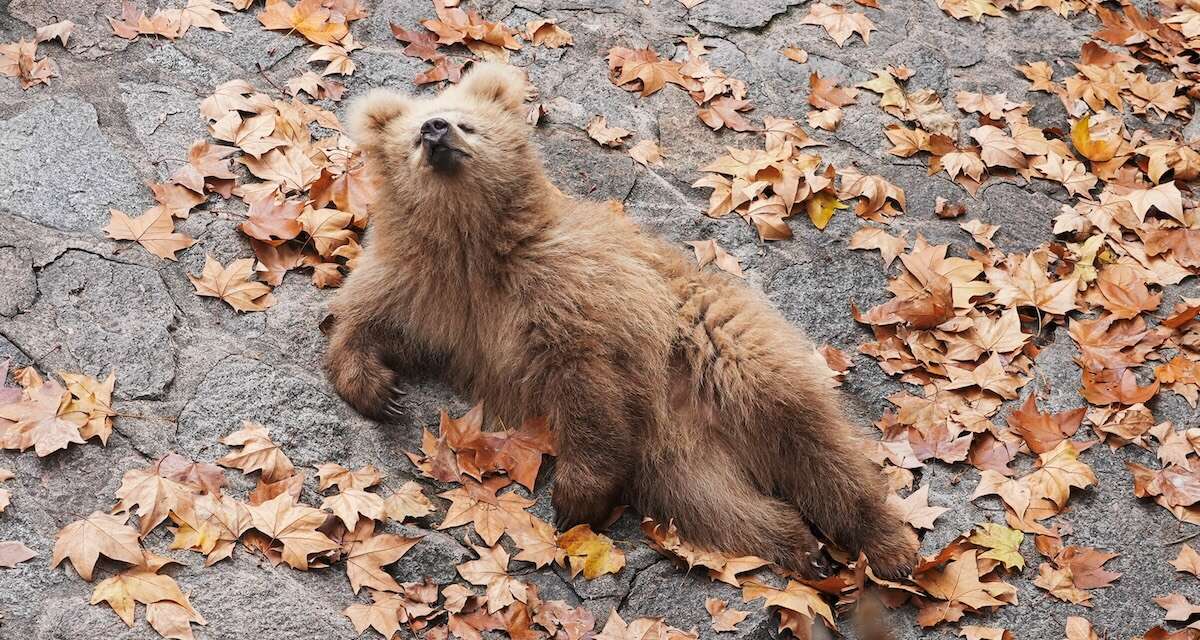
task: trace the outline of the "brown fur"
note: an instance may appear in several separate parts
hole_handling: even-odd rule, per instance
[[[566,198],[547,181],[520,110],[526,85],[520,71],[504,65],[480,64],[457,85],[430,99],[414,99],[380,90],[356,103],[350,125],[381,185],[363,258],[332,305],[336,321],[327,360],[328,375],[343,398],[367,416],[384,416],[398,371],[435,364],[447,380],[506,424],[518,424],[528,416],[546,415],[561,441],[552,494],[560,525],[603,522],[614,506],[626,500],[644,514],[674,522],[685,539],[732,553],[756,554],[808,574],[817,545],[809,524],[850,552],[864,551],[879,574],[907,574],[916,556],[916,537],[886,503],[881,473],[864,457],[809,340],[758,295],[730,276],[699,271],[684,253],[611,214],[603,205]],[[422,123],[436,116],[452,122],[452,143],[468,154],[452,175],[433,171],[420,144]]]

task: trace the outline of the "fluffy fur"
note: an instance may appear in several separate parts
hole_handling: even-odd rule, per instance
[[[699,271],[685,253],[612,214],[602,204],[570,199],[547,181],[520,108],[528,86],[519,69],[491,63],[477,65],[461,82],[433,98],[418,99],[376,90],[355,104],[350,126],[380,184],[364,255],[331,307],[336,320],[327,359],[328,375],[341,396],[365,416],[384,418],[398,373],[430,366],[504,424],[519,424],[528,416],[547,415],[560,441],[552,498],[560,526],[603,523],[616,505],[624,502],[661,521],[673,519],[685,540],[733,553],[759,555],[811,576],[817,545],[810,524],[843,549],[866,554],[877,574],[907,574],[916,558],[916,536],[887,504],[881,474],[863,455],[811,343],[760,296],[727,275]],[[430,161],[431,149],[421,126],[436,117],[450,123],[442,151],[456,159],[451,169]]]

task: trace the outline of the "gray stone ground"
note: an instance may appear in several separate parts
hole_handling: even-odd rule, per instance
[[[414,385],[408,395],[411,421],[381,426],[358,417],[333,394],[318,369],[324,342],[316,326],[330,297],[293,272],[276,294],[281,303],[265,313],[238,315],[219,302],[195,296],[184,272],[198,272],[206,250],[221,260],[252,255],[231,221],[200,210],[179,227],[204,238],[175,264],[104,239],[101,229],[109,206],[136,213],[152,203],[145,182],[164,179],[203,129],[195,105],[219,83],[241,77],[268,91],[256,65],[279,84],[305,69],[310,49],[298,38],[262,30],[251,12],[226,16],[232,35],[196,30],[177,42],[115,39],[104,17],[120,12],[117,0],[12,0],[0,3],[0,41],[29,37],[33,27],[67,18],[79,23],[68,50],[41,45],[61,66],[62,77],[26,93],[8,78],[0,82],[0,352],[44,369],[118,374],[119,410],[144,418],[121,417],[108,447],[79,446],[46,458],[0,451],[0,466],[15,470],[12,505],[0,518],[0,538],[23,541],[40,557],[0,574],[0,638],[156,638],[144,621],[128,630],[108,608],[87,606],[90,585],[48,562],[55,532],[84,513],[109,507],[122,473],[172,450],[207,461],[225,453],[217,440],[248,418],[266,423],[297,464],[377,465],[393,488],[414,475],[403,451],[415,450],[420,426],[434,424],[439,406],[464,407],[437,384]],[[871,306],[887,297],[877,254],[847,251],[845,242],[861,222],[842,212],[823,233],[797,218],[794,240],[762,246],[739,220],[708,220],[701,213],[707,195],[688,186],[723,146],[760,145],[751,134],[713,133],[694,117],[691,100],[671,87],[646,100],[609,83],[603,54],[612,46],[653,46],[667,55],[677,37],[700,33],[715,65],[748,82],[757,120],[766,115],[803,117],[810,71],[858,83],[883,64],[905,64],[916,70],[915,84],[952,95],[957,90],[998,92],[1037,103],[1030,119],[1046,127],[1064,121],[1056,99],[1025,93],[1026,83],[1010,67],[1031,60],[1073,60],[1095,21],[1085,16],[1066,21],[1044,10],[973,23],[951,20],[930,0],[883,0],[884,11],[866,10],[879,27],[867,47],[854,38],[841,50],[817,27],[800,24],[807,9],[800,0],[710,0],[689,11],[673,0],[528,0],[476,2],[484,16],[517,25],[539,16],[556,18],[576,39],[571,49],[522,49],[513,61],[526,67],[552,109],[536,135],[552,175],[567,192],[622,200],[633,217],[676,241],[713,237],[741,258],[752,286],[762,287],[790,319],[820,341],[853,352],[867,334],[851,320],[848,301]],[[1027,542],[1030,566],[1016,579],[1021,603],[970,623],[1009,627],[1021,638],[1060,638],[1068,615],[1087,615],[1108,638],[1130,637],[1162,621],[1152,597],[1179,590],[1196,600],[1200,585],[1167,565],[1178,549],[1164,544],[1197,530],[1177,524],[1164,510],[1135,501],[1123,460],[1149,461],[1146,451],[1094,448],[1083,456],[1101,478],[1098,489],[1076,496],[1062,519],[1074,526],[1073,543],[1121,552],[1108,567],[1125,574],[1111,589],[1096,591],[1094,611],[1057,602],[1032,586],[1038,561]],[[965,250],[969,239],[954,223],[931,215],[936,196],[967,202],[970,212],[1000,227],[997,240],[1002,249],[1025,252],[1050,238],[1051,221],[1066,193],[1050,184],[993,183],[973,199],[943,177],[926,177],[923,161],[888,157],[882,127],[889,120],[864,93],[835,134],[817,133],[826,159],[885,176],[907,192],[909,211],[895,226]],[[262,565],[250,552],[238,551],[231,560],[203,570],[195,554],[174,553],[185,564],[174,575],[210,624],[196,631],[201,638],[352,638],[355,634],[340,610],[355,601],[342,570],[299,572]],[[626,516],[613,533],[630,558],[625,571],[590,583],[543,571],[530,576],[545,596],[585,603],[602,620],[615,605],[623,616],[661,615],[678,628],[698,627],[711,639],[703,599],[715,594],[754,612],[731,638],[774,636],[774,623],[730,588],[681,571],[640,542],[633,519]],[[360,69],[349,81],[351,96],[378,84],[405,87],[424,64],[401,55],[388,23],[412,27],[433,12],[425,0],[366,0],[371,15],[352,28],[366,49],[355,54]],[[972,468],[932,463],[919,479],[932,485],[932,504],[951,507],[923,542],[930,553],[976,523],[1001,518],[998,502],[966,500],[979,478]],[[453,565],[471,557],[458,532],[431,532],[394,569],[400,580],[453,578]],[[624,152],[600,149],[581,129],[597,113],[643,137],[658,138],[669,159],[665,169],[636,167]],[[1039,381],[1056,411],[1080,404],[1073,346],[1061,330],[1038,359]],[[879,418],[889,394],[901,388],[862,355],[845,386],[855,416],[865,425]],[[1195,427],[1195,416],[1178,396],[1163,393],[1154,406],[1157,417]],[[956,624],[922,635],[907,608],[896,615],[898,637],[953,637]],[[795,43],[812,52],[808,64],[796,64],[776,52]],[[1200,294],[1194,280],[1167,292],[1166,302]],[[549,516],[548,495],[540,490],[537,512]],[[163,551],[167,534],[158,532],[148,544]]]

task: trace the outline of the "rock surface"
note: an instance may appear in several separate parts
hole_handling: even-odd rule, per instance
[[[264,314],[237,315],[212,298],[196,298],[184,274],[198,272],[207,251],[223,259],[252,255],[231,218],[196,212],[188,230],[206,237],[173,264],[103,238],[109,206],[135,214],[151,203],[145,181],[164,177],[204,129],[195,102],[224,81],[242,77],[266,92],[313,66],[304,61],[313,50],[296,37],[262,30],[251,14],[225,16],[234,34],[195,30],[177,42],[115,39],[104,17],[120,12],[116,0],[14,0],[1,9],[0,34],[7,43],[31,35],[33,26],[68,17],[80,24],[68,50],[44,44],[63,72],[49,84],[23,93],[11,78],[0,81],[0,355],[50,371],[117,372],[117,394],[125,411],[107,447],[78,446],[45,459],[0,450],[0,467],[14,470],[12,505],[0,515],[0,540],[21,540],[39,554],[35,560],[0,572],[0,638],[157,638],[144,619],[128,630],[108,608],[87,606],[91,586],[48,562],[56,531],[81,514],[109,508],[122,474],[172,450],[211,461],[228,451],[216,441],[248,419],[262,422],[310,477],[303,496],[316,500],[312,466],[327,461],[381,468],[391,489],[415,476],[404,452],[417,449],[420,427],[436,424],[438,408],[463,409],[462,401],[434,382],[406,385],[407,419],[384,426],[361,419],[335,396],[318,369],[324,341],[317,328],[330,295],[293,273],[276,293],[282,301]],[[884,11],[866,10],[879,27],[866,46],[856,37],[840,49],[818,27],[803,24],[805,0],[708,0],[690,11],[674,0],[488,0],[472,3],[487,17],[518,26],[538,16],[553,17],[575,36],[575,47],[555,51],[525,47],[512,60],[528,69],[549,111],[536,136],[553,178],[567,193],[620,200],[636,220],[677,242],[714,237],[741,260],[750,281],[817,341],[854,353],[867,333],[852,320],[847,303],[869,306],[887,298],[876,254],[846,251],[845,242],[861,221],[840,214],[823,233],[794,218],[795,240],[763,246],[744,223],[703,217],[706,193],[689,186],[723,147],[758,145],[755,134],[713,133],[694,118],[692,100],[670,88],[644,100],[609,83],[604,55],[611,46],[651,46],[670,55],[677,37],[700,34],[714,65],[749,84],[756,120],[768,114],[802,119],[812,70],[858,83],[886,64],[908,64],[922,85],[943,92],[988,90],[1024,96],[1026,84],[1009,65],[1058,57],[1073,59],[1096,24],[1088,17],[1064,20],[1045,10],[976,23],[951,20],[930,0],[884,0]],[[1135,500],[1123,461],[1149,462],[1151,455],[1132,447],[1113,453],[1097,445],[1083,456],[1100,478],[1099,488],[1071,500],[1072,542],[1122,553],[1108,568],[1125,574],[1112,588],[1095,591],[1095,615],[1049,598],[1032,585],[1037,563],[1013,578],[1022,604],[964,622],[1011,628],[1019,638],[1060,638],[1067,615],[1087,615],[1108,638],[1137,635],[1163,619],[1151,598],[1178,590],[1195,598],[1200,587],[1167,564],[1177,548],[1163,546],[1196,530],[1179,525],[1164,510]],[[169,553],[185,566],[172,572],[210,623],[195,630],[199,638],[352,638],[356,635],[341,610],[357,600],[340,569],[302,573],[270,567],[240,548],[232,559],[205,570],[194,554]],[[825,159],[884,176],[908,192],[909,214],[896,219],[896,230],[968,247],[956,224],[931,215],[936,197],[966,202],[972,214],[1002,227],[995,240],[1006,251],[1024,251],[1045,241],[1064,194],[1008,183],[988,187],[974,199],[941,177],[927,177],[923,165],[885,155],[884,116],[872,100],[859,98],[836,133],[817,132]],[[622,574],[589,582],[562,572],[530,574],[544,596],[586,605],[602,623],[614,606],[623,617],[660,616],[705,638],[775,638],[777,622],[730,588],[676,567],[645,546],[630,515],[613,532],[630,560]],[[433,11],[425,0],[366,0],[369,16],[351,29],[367,48],[354,54],[360,70],[347,81],[350,96],[383,84],[405,88],[423,65],[405,56],[387,28],[391,21],[411,28]],[[979,477],[975,469],[934,463],[921,471],[933,504],[952,507],[923,539],[928,554],[974,525],[1002,517],[994,499],[967,500]],[[400,581],[454,578],[453,565],[473,558],[462,529],[436,532],[437,514],[399,530],[427,537],[391,570]],[[582,129],[595,114],[662,144],[667,166],[647,169],[590,141]],[[870,359],[859,355],[844,388],[852,413],[864,425],[879,418],[889,395],[904,386],[883,374]],[[1061,330],[1037,359],[1055,411],[1080,405],[1072,344]],[[720,597],[751,614],[736,633],[715,634],[703,609],[706,597]],[[922,634],[907,607],[896,614],[897,638],[955,637],[956,624]],[[1155,406],[1156,417],[1195,427],[1195,414],[1178,396],[1169,396]],[[809,63],[797,65],[776,52],[794,44],[810,51]],[[1056,102],[1041,101],[1030,118],[1061,119]],[[1167,301],[1200,294],[1194,279],[1168,292]],[[544,473],[535,512],[550,518]]]

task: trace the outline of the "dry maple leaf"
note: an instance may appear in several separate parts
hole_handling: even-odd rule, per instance
[[[13,568],[18,564],[29,560],[37,556],[35,552],[31,550],[22,543],[14,541],[0,541],[0,568]]]
[[[1101,127],[1093,128],[1090,114],[1076,122],[1071,131],[1071,140],[1076,150],[1087,159],[1096,162],[1103,162],[1113,159],[1121,145],[1120,126],[1119,119],[1104,120]]]
[[[298,218],[304,207],[304,201],[277,200],[272,194],[264,194],[263,196],[250,202],[247,219],[238,226],[246,235],[272,245],[278,245],[297,236],[303,230]]]
[[[663,167],[663,158],[661,150],[657,142],[647,139],[638,142],[629,148],[628,152],[631,158],[640,164],[647,167],[652,166]]]
[[[344,38],[348,33],[348,27],[346,23],[346,16],[325,7],[323,0],[301,0],[293,7],[283,0],[267,0],[265,8],[259,15],[258,19],[266,29],[292,31],[297,32],[313,43],[324,45],[334,43]]]
[[[1037,462],[1039,469],[1022,479],[1034,498],[1043,498],[1052,502],[1061,510],[1067,503],[1071,488],[1086,488],[1096,483],[1097,479],[1092,469],[1078,459],[1079,451],[1070,440],[1063,440],[1053,450],[1040,454]]]
[[[420,485],[413,481],[408,481],[385,499],[384,513],[387,517],[398,522],[402,522],[408,518],[421,518],[433,512],[435,508],[423,491]]]
[[[132,218],[123,212],[115,209],[109,209],[110,221],[104,228],[106,235],[114,240],[131,240],[137,242],[154,255],[171,260],[176,260],[176,252],[194,245],[196,240],[184,234],[175,232],[172,214],[161,205],[149,209],[139,217]]]
[[[240,447],[240,450],[228,454],[216,463],[222,466],[239,469],[246,473],[261,471],[263,480],[273,482],[285,479],[293,475],[295,468],[279,446],[271,440],[267,428],[249,421],[243,421],[243,428],[223,438],[220,443],[235,447]]]
[[[875,29],[874,23],[864,14],[860,13],[848,12],[843,5],[836,4],[830,5],[823,2],[817,2],[811,6],[809,13],[802,20],[802,24],[812,24],[822,26],[839,47],[843,46],[853,33],[858,33],[865,44],[869,44],[870,32]]]
[[[483,547],[472,545],[479,558],[456,566],[458,573],[470,583],[479,586],[486,586],[487,604],[488,612],[492,614],[515,601],[526,602],[527,586],[508,574],[508,566],[509,556],[501,546]]]
[[[400,605],[391,595],[384,592],[371,592],[372,604],[357,604],[351,605],[344,610],[343,614],[350,619],[357,633],[362,634],[367,628],[372,628],[385,638],[389,639],[394,638],[400,629],[399,613]]]
[[[963,553],[940,569],[933,569],[914,576],[914,581],[924,589],[931,597],[941,601],[922,608],[917,621],[924,627],[931,627],[943,621],[957,621],[966,609],[975,610],[991,607],[999,607],[1007,603],[999,597],[1010,598],[1016,594],[1015,588],[1001,581],[982,582],[975,549]]]
[[[928,505],[929,485],[925,484],[904,499],[894,494],[889,494],[887,501],[905,522],[917,529],[933,529],[935,520],[949,509],[944,507],[932,506]]]
[[[639,84],[642,97],[646,97],[662,89],[666,83],[672,83],[688,90],[696,90],[699,84],[693,79],[683,76],[680,71],[680,63],[660,59],[657,53],[648,48],[636,50],[619,47],[610,48],[607,56],[610,70],[610,78],[614,84],[631,91],[636,91]]]
[[[850,87],[840,87],[835,80],[822,77],[819,73],[813,72],[809,77],[810,91],[808,99],[809,104],[818,109],[829,109],[842,107],[854,103],[858,94],[858,90]]]
[[[219,495],[221,487],[226,484],[224,472],[218,467],[210,463],[195,462],[184,456],[174,453],[168,453],[158,460],[153,468],[156,473],[165,478],[193,486],[198,492]]]
[[[1003,16],[992,0],[936,0],[939,7],[953,18],[960,20],[967,18],[976,22],[980,21],[984,15],[995,16]]]
[[[1164,619],[1170,621],[1185,622],[1200,613],[1200,605],[1193,605],[1184,595],[1177,593],[1173,593],[1167,596],[1154,597],[1154,601],[1165,610]]]
[[[697,112],[698,118],[714,131],[726,127],[735,131],[752,131],[758,128],[743,116],[741,112],[752,110],[753,106],[747,100],[734,98],[727,96],[719,96],[708,103]]]
[[[995,303],[1005,306],[1032,306],[1048,313],[1062,315],[1076,308],[1075,296],[1077,288],[1077,279],[1069,277],[1051,283],[1047,273],[1047,258],[1043,251],[1036,251],[1024,256],[1010,256],[1009,261],[1012,265],[1009,271],[993,267],[986,270],[988,280],[996,286]]]
[[[379,534],[352,542],[345,550],[346,570],[353,592],[357,593],[363,587],[378,591],[401,592],[401,587],[382,567],[396,562],[421,540],[421,537],[409,537],[392,534]]]
[[[1099,640],[1098,634],[1094,631],[1090,622],[1082,617],[1074,616],[1069,616],[1066,621],[1065,635],[1067,640]]]
[[[965,625],[961,627],[959,635],[963,637],[967,640],[1014,640],[1013,633],[1003,628],[987,627],[972,625]]]
[[[1131,405],[1147,402],[1157,394],[1160,385],[1157,379],[1152,380],[1150,384],[1144,387],[1139,386],[1134,372],[1128,369],[1110,369],[1095,371],[1084,367],[1082,371],[1082,385],[1080,393],[1089,403],[1100,405],[1117,403]]]
[[[946,389],[958,389],[976,386],[981,389],[995,393],[1004,399],[1014,399],[1018,396],[1017,390],[1027,382],[1018,376],[1008,374],[1004,368],[998,355],[993,353],[987,360],[970,370],[951,365],[946,365],[945,369],[950,378],[950,382],[946,385]]]
[[[205,566],[210,566],[230,556],[234,549],[236,541],[251,527],[251,517],[246,505],[226,496],[207,494],[196,497],[191,503],[185,504],[179,509],[171,511],[169,515],[175,527],[173,531],[174,537],[170,549],[189,549],[206,555]]]
[[[462,487],[438,494],[441,497],[450,500],[451,505],[444,520],[437,528],[441,530],[473,523],[476,532],[487,545],[491,546],[495,544],[514,520],[524,514],[524,510],[535,503],[513,492],[497,496],[496,492],[508,484],[508,479],[500,477],[493,477],[481,483],[465,478]]]
[[[714,239],[699,241],[691,241],[687,243],[693,248],[696,258],[698,267],[702,268],[710,263],[714,264],[721,270],[739,277],[744,277],[740,262],[737,258],[719,246]]]
[[[801,617],[810,622],[817,616],[823,618],[831,629],[836,627],[832,610],[815,588],[790,579],[784,589],[778,589],[752,581],[745,583],[742,588],[742,600],[748,602],[764,597],[766,607],[775,607],[780,611],[781,621],[789,614]]]
[[[593,532],[588,524],[580,524],[561,534],[558,539],[558,545],[565,551],[568,564],[573,578],[582,572],[586,579],[594,579],[605,574],[615,574],[625,566],[625,554],[615,546],[610,538]]]
[[[1145,282],[1134,268],[1124,264],[1106,265],[1099,273],[1096,283],[1096,291],[1099,295],[1095,297],[1095,302],[1106,309],[1117,319],[1129,319],[1137,316],[1143,312],[1153,312],[1161,305],[1162,294],[1150,294]]]
[[[624,139],[628,137],[633,133],[628,130],[617,127],[608,127],[606,117],[601,115],[597,115],[592,118],[586,128],[587,135],[601,145],[612,148],[619,147],[624,144]]]
[[[526,23],[524,37],[536,46],[544,46],[548,48],[557,48],[574,44],[573,38],[571,34],[557,25],[555,20],[549,19],[541,19],[532,21]]]
[[[148,606],[160,602],[172,602],[186,611],[188,620],[204,625],[206,621],[192,606],[173,578],[157,573],[157,568],[137,566],[98,583],[94,589],[90,601],[91,605],[106,602],[128,626],[132,627],[135,622],[135,603],[140,603]]]
[[[525,514],[525,518],[513,517],[507,532],[519,550],[514,559],[532,563],[539,568],[555,561],[561,565],[564,561],[565,553],[558,545],[558,538],[554,527],[530,514]]]
[[[251,280],[254,274],[254,260],[249,258],[233,260],[228,267],[223,266],[206,253],[206,260],[201,276],[187,275],[195,288],[197,295],[219,298],[236,310],[242,312],[263,311],[275,304],[276,300],[271,292],[271,288],[265,284]]]
[[[717,632],[736,631],[737,626],[751,613],[730,608],[728,602],[719,598],[706,598],[705,603],[705,608],[712,618],[712,629]]]
[[[120,517],[99,512],[94,512],[85,518],[68,524],[57,535],[50,565],[55,568],[65,559],[69,559],[77,574],[90,583],[96,562],[101,554],[111,559],[139,565],[143,558],[137,531],[126,525],[126,517]]]
[[[206,180],[211,177],[220,180],[231,180],[237,177],[230,170],[228,156],[236,152],[238,148],[221,145],[215,145],[203,140],[197,140],[191,146],[188,153],[188,163],[179,168],[171,177],[172,181],[190,189],[198,194],[204,194]]]
[[[88,425],[88,414],[71,408],[72,394],[53,379],[26,389],[21,401],[0,406],[0,420],[11,421],[9,426],[0,421],[0,427],[8,427],[0,431],[0,448],[24,450],[33,447],[40,458],[61,449],[65,449],[72,443],[81,444],[85,442],[80,430]]]
[[[250,156],[243,156],[236,159],[241,163],[255,176],[275,186],[284,193],[304,190],[320,176],[320,169],[309,156],[296,146],[289,146],[284,149],[274,148],[264,153],[261,158]]]
[[[327,44],[322,46],[308,58],[306,62],[327,62],[325,69],[321,72],[321,76],[336,75],[352,75],[356,69],[356,65],[349,54],[354,51],[364,47],[354,40],[352,35],[348,34],[337,44]]]
[[[342,491],[350,489],[366,489],[380,483],[382,479],[380,472],[371,464],[357,470],[352,471],[336,463],[325,463],[317,466],[317,472],[319,480],[318,490],[322,491],[331,487],[335,487]]]
[[[1008,569],[1022,570],[1026,564],[1024,558],[1020,553],[1020,547],[1024,539],[1024,533],[1000,524],[990,523],[985,523],[972,533],[968,541],[987,550],[980,554],[979,558],[998,560]]]
[[[1176,571],[1190,573],[1200,578],[1200,553],[1197,553],[1189,544],[1184,544],[1175,560],[1170,561],[1170,564],[1175,567]]]
[[[73,31],[75,24],[69,20],[64,20],[51,24],[42,26],[37,28],[35,37],[35,41],[39,43],[48,41],[57,38],[65,49],[69,38]]]
[[[1070,546],[1060,550],[1052,560],[1053,564],[1044,563],[1039,566],[1039,576],[1034,580],[1034,584],[1061,600],[1090,607],[1092,596],[1088,589],[1107,587],[1122,574],[1107,571],[1102,568],[1103,564],[1115,557],[1119,554],[1102,552],[1095,549]]]
[[[329,208],[315,209],[308,207],[298,218],[305,232],[309,235],[318,254],[327,257],[331,256],[336,249],[352,241],[356,235],[354,231],[348,228],[353,222],[353,213]]]
[[[252,526],[263,534],[283,544],[282,559],[295,569],[307,570],[309,566],[309,555],[336,549],[338,544],[316,529],[325,522],[325,513],[317,509],[294,503],[290,495],[284,494],[262,504],[248,507],[251,517]]]
[[[115,513],[131,512],[139,516],[139,532],[143,538],[167,518],[170,512],[180,510],[194,499],[195,491],[192,487],[158,475],[156,467],[126,471],[122,479],[122,483],[115,494],[119,501],[114,508]]]
[[[1052,450],[1061,442],[1071,438],[1081,425],[1087,407],[1083,407],[1055,414],[1041,413],[1037,408],[1035,394],[1030,394],[1023,405],[1008,416],[1008,425],[1023,438],[1033,453],[1040,454]]]
[[[382,520],[384,516],[385,504],[383,498],[377,494],[360,489],[346,489],[337,494],[324,498],[320,508],[334,513],[345,525],[348,529],[353,530],[361,517],[365,517],[372,520]]]
[[[849,240],[848,248],[852,250],[869,250],[878,249],[884,264],[885,269],[889,267],[897,256],[903,253],[908,246],[907,241],[903,236],[899,237],[892,236],[882,229],[870,227],[862,227]]]

